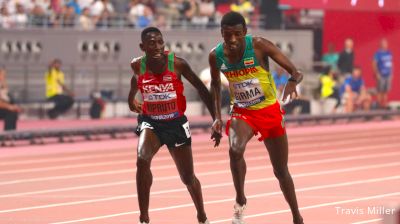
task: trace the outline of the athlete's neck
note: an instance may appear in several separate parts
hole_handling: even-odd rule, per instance
[[[147,65],[148,71],[154,74],[159,74],[163,73],[166,69],[167,61],[167,55],[163,54],[163,56],[159,58],[155,59],[156,58],[148,58]]]
[[[245,44],[242,44],[238,49],[234,50],[232,50],[224,46],[224,52],[225,56],[230,64],[235,64],[239,63],[242,59],[244,54],[245,48]]]

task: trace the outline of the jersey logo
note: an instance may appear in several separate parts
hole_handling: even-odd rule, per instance
[[[245,58],[244,60],[244,64],[245,66],[249,66],[254,65],[254,58],[252,57],[248,58]]]
[[[172,76],[170,75],[166,75],[163,77],[163,81],[165,82],[172,81]]]
[[[225,64],[224,63],[222,64],[220,69],[222,70],[226,70],[227,68]]]
[[[149,83],[154,81],[154,79],[146,79],[148,80],[144,79],[143,79],[142,83]]]

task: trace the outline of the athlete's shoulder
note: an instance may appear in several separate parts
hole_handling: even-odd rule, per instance
[[[138,73],[138,72],[140,68],[141,59],[145,56],[139,56],[141,57],[136,57],[131,60],[131,66],[132,70],[136,73]]]
[[[216,50],[217,46],[216,46],[212,48],[209,53],[209,59],[215,59],[217,55]]]
[[[174,55],[174,58],[175,64],[187,64],[187,61],[183,58],[179,56]]]
[[[131,65],[140,64],[142,58],[144,58],[144,56],[138,56],[140,57],[136,57],[131,60]]]
[[[253,36],[252,38],[253,42],[253,46],[255,47],[259,47],[271,45],[272,43],[272,42],[265,38],[260,36]]]
[[[174,58],[175,56],[174,63],[175,67],[181,71],[185,70],[190,67],[189,63],[183,58],[175,55]]]

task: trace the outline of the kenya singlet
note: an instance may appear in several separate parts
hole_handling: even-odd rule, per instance
[[[263,68],[259,63],[256,57],[253,47],[252,35],[246,35],[245,40],[245,50],[242,58],[240,62],[235,64],[230,64],[224,55],[223,43],[218,44],[215,49],[217,60],[217,65],[224,74],[228,80],[230,89],[231,99],[235,107],[244,108],[250,110],[258,110],[274,104],[277,102],[276,95],[276,88],[271,73]]]
[[[186,107],[186,100],[183,94],[183,84],[174,71],[174,65],[175,55],[172,53],[168,53],[168,65],[165,71],[160,74],[152,74],[147,72],[146,65],[146,56],[141,57],[140,73],[137,82],[138,88],[142,94],[143,100],[143,115],[155,120],[171,120],[180,117],[184,114]]]

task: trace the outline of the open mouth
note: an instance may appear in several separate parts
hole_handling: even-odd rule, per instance
[[[158,53],[156,53],[151,57],[156,58],[160,58],[164,55],[160,52]]]
[[[238,47],[238,45],[236,44],[229,44],[227,45],[229,49],[237,49]]]

